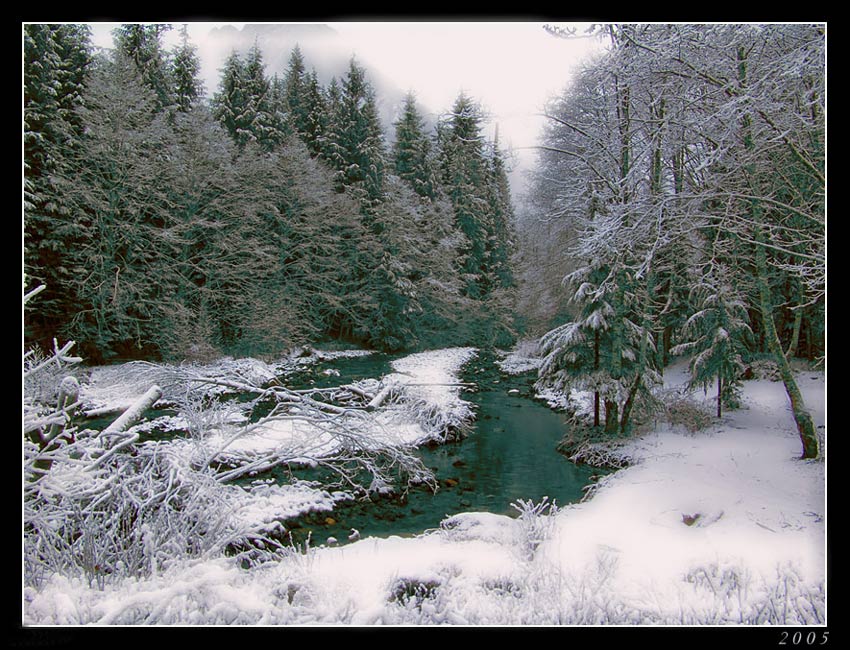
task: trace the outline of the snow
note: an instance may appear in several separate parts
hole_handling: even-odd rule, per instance
[[[233,558],[214,558],[171,567],[156,576],[90,588],[85,581],[58,575],[48,577],[39,589],[28,588],[24,595],[24,623],[58,625],[99,624],[336,624],[359,625],[400,624],[656,624],[823,623],[825,607],[825,462],[799,460],[800,446],[782,384],[765,380],[744,381],[741,409],[726,413],[715,427],[691,434],[664,426],[625,444],[634,464],[605,478],[588,501],[564,507],[550,515],[510,517],[474,511],[451,516],[440,528],[411,538],[367,538],[342,546],[323,546],[289,554],[279,561],[242,570]],[[456,349],[401,358],[393,368],[409,397],[448,408],[460,407],[455,373],[475,351]],[[244,517],[273,526],[275,518],[306,507],[323,510],[340,497],[304,483],[295,492],[256,482],[252,502],[243,499]],[[817,426],[825,425],[824,373],[807,371],[796,376]],[[665,371],[665,386],[681,392],[688,378],[683,363]]]
[[[134,362],[88,368],[86,377],[81,382],[80,400],[85,411],[105,409],[117,411],[127,409],[155,383],[162,385],[167,391],[168,380],[163,378],[174,372],[191,372],[197,376],[212,380],[225,377],[238,377],[248,384],[263,385],[278,377],[287,375],[297,369],[323,361],[371,355],[372,351],[356,349],[328,351],[317,350],[310,348],[306,356],[289,356],[272,363],[249,357],[242,358],[224,357],[212,363],[185,363],[178,365],[163,364],[157,365],[140,362]],[[211,385],[207,390],[212,394],[234,392],[231,388]],[[339,372],[331,369],[325,374]]]
[[[280,522],[310,512],[331,512],[338,501],[348,500],[354,498],[350,493],[339,491],[330,492],[321,488],[317,483],[302,481],[283,486],[275,485],[273,478],[266,481],[257,481],[247,492],[237,487],[239,495],[234,498],[234,517],[242,523],[244,528],[253,529],[259,532],[272,532],[279,528]]]
[[[496,362],[501,371],[507,374],[520,374],[538,369],[542,363],[543,359],[537,355],[537,341],[524,340],[519,342],[509,351],[502,352],[501,357]]]

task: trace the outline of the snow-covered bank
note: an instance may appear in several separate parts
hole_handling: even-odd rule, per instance
[[[178,366],[170,364],[152,364],[144,362],[133,362],[104,366],[98,366],[80,371],[83,376],[80,395],[83,410],[117,411],[128,407],[154,383],[165,385],[165,399],[172,397],[168,389],[168,380],[177,372],[188,373],[210,381],[205,390],[209,394],[233,392],[232,388],[211,383],[218,379],[238,377],[246,383],[261,385],[319,362],[372,355],[372,351],[356,349],[327,351],[310,348],[294,350],[290,355],[271,363],[250,357],[242,358],[225,357],[210,363],[185,363]]]
[[[153,384],[165,386],[178,413],[128,427],[119,440],[122,446],[135,445],[136,454],[126,458],[104,451],[114,444],[92,429],[80,430],[69,448],[50,452],[53,464],[46,476],[28,488],[32,495],[26,510],[33,531],[49,529],[94,498],[126,515],[119,501],[127,495],[113,491],[116,481],[132,482],[141,492],[127,496],[132,511],[142,499],[150,517],[159,517],[159,506],[167,513],[168,536],[194,535],[208,524],[213,530],[202,535],[212,548],[264,546],[258,536],[285,539],[292,519],[333,510],[337,504],[368,492],[387,493],[411,483],[432,483],[433,476],[412,451],[413,446],[442,438],[474,417],[469,405],[461,399],[458,372],[476,351],[467,348],[432,351],[397,360],[397,370],[381,380],[357,382],[362,387],[342,387],[343,397],[357,399],[334,404],[339,389],[306,388],[297,393],[279,386],[292,364],[274,366],[254,359],[224,359],[213,363],[176,366],[136,363],[87,370],[83,402],[90,408],[109,412],[134,401]],[[29,536],[28,573],[47,574],[54,568],[83,571],[88,581],[117,581],[117,576],[140,575],[138,567],[127,571],[120,559],[123,531],[85,519],[67,524],[69,538],[47,562],[47,572],[35,547],[39,534]],[[277,465],[320,465],[340,482],[336,485],[294,479],[278,486],[273,479],[256,480],[251,484],[227,484],[232,478],[251,477]],[[144,546],[133,562],[158,566],[184,563],[188,558]],[[182,522],[168,495],[174,490],[191,493],[196,520]],[[314,352],[308,357],[297,355],[298,364],[355,356],[349,352],[324,355]],[[109,559],[94,560],[74,547],[102,544]],[[370,382],[393,394],[373,407],[368,404]],[[217,399],[222,391],[243,392],[258,399]],[[28,446],[30,475],[38,468],[38,449]],[[60,561],[62,552],[76,555],[69,565]],[[141,535],[153,541],[144,524],[135,524]],[[118,465],[107,470],[103,463],[110,455]],[[204,514],[205,503],[215,504],[214,513]],[[180,434],[160,437],[155,433],[173,430]],[[272,397],[273,412],[263,415]],[[107,566],[106,575],[94,566]],[[150,439],[138,442],[143,432]]]
[[[210,449],[221,448],[219,457],[228,462],[245,463],[254,458],[285,451],[290,462],[312,464],[323,458],[329,457],[355,442],[364,448],[376,450],[392,447],[414,447],[433,440],[442,440],[452,428],[457,428],[475,417],[468,403],[461,399],[458,374],[463,366],[475,353],[474,348],[451,348],[414,354],[392,361],[395,372],[379,379],[356,382],[361,390],[377,393],[384,389],[393,394],[393,399],[387,400],[372,412],[353,410],[340,414],[331,424],[295,414],[270,419],[257,426],[248,427],[241,433],[230,430],[215,430],[204,441]]]
[[[538,369],[542,363],[543,359],[538,354],[537,340],[524,340],[517,343],[511,350],[503,351],[500,355],[501,358],[496,362],[502,372],[510,375],[523,373]]]
[[[219,558],[174,567],[144,580],[126,580],[98,590],[77,579],[54,575],[39,589],[25,592],[24,621],[28,624],[408,624],[822,624],[825,616],[825,462],[799,460],[800,447],[781,383],[762,380],[744,382],[743,409],[727,413],[717,427],[693,434],[667,427],[628,443],[635,463],[604,480],[590,500],[547,515],[525,503],[517,519],[486,513],[467,513],[448,518],[439,530],[413,538],[365,539],[339,548],[320,547],[244,571],[233,559]],[[817,426],[825,423],[824,373],[806,372],[797,376]]]

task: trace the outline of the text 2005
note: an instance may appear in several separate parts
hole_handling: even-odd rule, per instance
[[[828,631],[820,631],[822,632],[811,631],[806,633],[799,631],[794,632],[782,631],[780,634],[780,640],[778,645],[782,646],[789,645],[797,646],[804,645],[808,646],[825,645],[828,641]]]

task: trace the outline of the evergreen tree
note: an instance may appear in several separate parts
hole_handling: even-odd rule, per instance
[[[29,24],[24,26],[24,142],[24,269],[29,281],[46,285],[39,299],[39,310],[27,312],[24,334],[28,341],[50,347],[52,337],[63,330],[77,301],[72,288],[72,277],[76,272],[68,254],[75,242],[69,233],[76,217],[63,192],[56,187],[55,176],[65,157],[74,151],[85,127],[78,110],[82,103],[91,61],[90,31],[84,25],[51,25]]]
[[[471,298],[482,298],[486,293],[489,285],[484,273],[487,254],[487,238],[488,205],[486,198],[486,168],[483,139],[480,132],[482,117],[479,107],[462,92],[456,100],[451,111],[438,127],[439,157],[442,184],[453,206],[458,229],[466,236],[467,246],[461,261],[462,271],[466,278],[466,292]]]
[[[251,134],[251,139],[257,142],[263,150],[270,151],[280,144],[283,134],[283,124],[279,121],[277,112],[274,105],[270,80],[265,76],[265,68],[262,52],[256,42],[248,53],[244,68],[243,89],[246,99],[247,106],[246,110]]]
[[[218,92],[213,98],[213,109],[216,119],[221,123],[228,134],[241,150],[252,137],[251,128],[252,121],[250,112],[249,101],[245,86],[245,72],[243,62],[234,50],[225,61],[220,80]]]
[[[156,93],[158,111],[174,104],[175,97],[173,90],[175,86],[171,79],[169,62],[162,46],[161,39],[163,34],[171,29],[171,25],[163,24],[125,24],[114,30],[114,38],[117,49],[125,56],[133,61],[146,84]]]
[[[374,90],[366,78],[366,72],[352,57],[346,77],[343,81],[337,111],[335,111],[334,129],[329,135],[334,139],[331,160],[341,174],[342,185],[353,188],[361,197],[364,208],[372,207],[384,197],[383,182],[386,155],[383,136],[378,116]]]
[[[700,309],[685,322],[682,334],[687,342],[679,344],[671,350],[672,354],[689,354],[690,386],[707,388],[716,381],[717,389],[717,417],[721,417],[723,404],[736,405],[737,391],[744,368],[743,358],[746,353],[746,338],[751,332],[747,319],[746,304],[729,283],[728,275],[719,269],[693,288]]]
[[[513,285],[512,267],[510,258],[514,240],[514,210],[511,198],[509,182],[505,163],[499,147],[498,128],[490,150],[487,172],[487,182],[490,225],[488,252],[489,269],[493,276],[493,285],[505,288]]]
[[[431,153],[431,143],[424,129],[424,122],[416,105],[415,95],[411,91],[405,98],[401,116],[395,124],[395,140],[393,144],[392,154],[395,172],[399,177],[408,182],[418,195],[434,199],[436,194],[436,184],[435,171]]]
[[[171,263],[174,247],[170,232],[172,217],[165,194],[166,186],[162,165],[170,136],[157,96],[142,78],[134,61],[117,51],[112,59],[101,58],[94,67],[81,110],[86,126],[86,135],[73,155],[66,156],[57,175],[57,183],[66,197],[76,217],[68,236],[80,243],[70,252],[76,272],[71,282],[81,304],[69,329],[74,337],[85,342],[86,357],[97,360],[111,354],[131,356],[155,353],[162,305],[176,270]]]
[[[288,65],[283,82],[283,97],[289,128],[303,138],[308,131],[308,123],[309,107],[306,100],[306,88],[308,81],[304,60],[299,46],[296,44],[290,56]]]
[[[174,95],[176,104],[179,111],[188,112],[203,93],[203,87],[199,78],[200,62],[197,53],[197,48],[190,43],[186,24],[181,29],[180,43],[175,49],[172,59],[172,70],[171,75],[174,81]]]
[[[313,70],[306,81],[304,93],[304,100],[306,116],[304,130],[301,135],[312,155],[317,156],[321,155],[323,149],[322,144],[328,130],[329,118],[329,107],[315,70]]]

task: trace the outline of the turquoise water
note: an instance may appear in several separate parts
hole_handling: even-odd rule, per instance
[[[425,464],[435,472],[440,487],[435,494],[424,488],[412,488],[405,496],[392,496],[363,501],[341,503],[332,513],[319,513],[288,522],[294,541],[303,543],[309,532],[313,546],[325,543],[329,536],[345,543],[351,528],[357,529],[362,536],[411,536],[439,526],[442,520],[456,513],[478,511],[514,515],[517,511],[510,505],[520,500],[540,502],[545,496],[561,505],[580,500],[593,475],[599,475],[604,470],[573,464],[555,449],[567,429],[566,418],[530,397],[533,375],[511,377],[497,373],[490,357],[479,357],[468,364],[463,381],[477,383],[477,390],[464,392],[463,397],[474,405],[477,416],[468,435],[460,441],[419,449],[418,453]],[[332,361],[315,368],[313,375],[338,384],[362,377],[379,377],[389,371],[389,359],[380,354],[369,357]],[[327,378],[321,373],[325,366],[340,370],[340,377]]]

